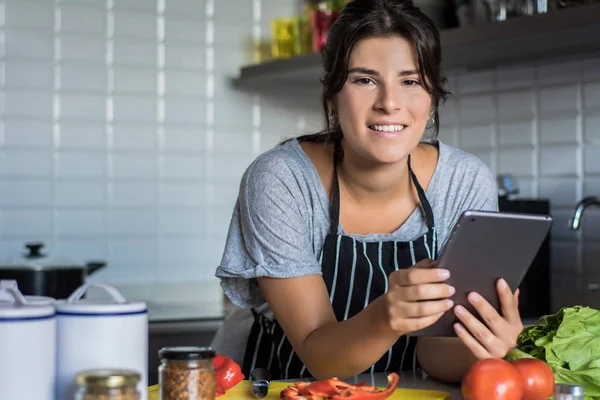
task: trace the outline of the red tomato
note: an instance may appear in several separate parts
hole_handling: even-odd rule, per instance
[[[550,367],[544,362],[538,359],[528,358],[512,361],[511,363],[523,379],[524,387],[524,391],[523,400],[547,400],[553,393],[554,386],[555,382],[553,373]]]
[[[504,360],[491,358],[481,360],[475,363],[469,370],[463,378],[461,389],[464,400],[521,400],[523,395],[523,385],[522,378],[512,364]]]

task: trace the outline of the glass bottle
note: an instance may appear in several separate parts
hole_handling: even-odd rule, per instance
[[[161,363],[159,367],[159,400],[178,400],[182,399],[191,400],[214,400],[216,396],[216,374],[212,361],[216,354],[212,348],[208,347],[167,347],[159,350],[159,358]]]
[[[76,388],[74,400],[140,400],[140,395],[137,386],[141,378],[138,372],[130,370],[95,369],[80,372],[76,377]]]

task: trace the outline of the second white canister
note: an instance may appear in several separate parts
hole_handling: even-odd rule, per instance
[[[138,372],[141,377],[138,390],[142,393],[141,400],[147,400],[148,340],[148,316],[146,302],[129,302],[116,288],[101,284],[86,284],[77,289],[67,300],[56,302],[57,334],[57,399],[72,399],[74,394],[74,385],[77,374],[83,370],[96,369],[130,369]],[[103,288],[110,296],[112,300],[87,300],[82,298],[90,287]]]

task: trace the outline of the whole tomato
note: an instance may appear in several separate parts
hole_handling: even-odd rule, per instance
[[[544,362],[538,359],[530,358],[525,358],[512,361],[511,363],[521,376],[524,384],[524,389],[523,400],[547,400],[553,393],[554,386],[555,382],[553,373],[550,367]]]
[[[461,388],[461,390],[464,400],[521,400],[523,395],[523,382],[521,377],[512,364],[504,360],[491,358],[477,361],[468,371],[463,378]]]

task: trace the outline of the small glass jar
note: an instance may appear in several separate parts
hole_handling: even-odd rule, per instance
[[[216,391],[216,376],[214,367],[212,361],[216,354],[212,348],[208,347],[166,347],[159,351],[160,364],[159,369],[159,400],[214,400]]]
[[[137,387],[141,377],[138,372],[131,370],[94,369],[80,372],[76,377],[76,388],[74,400],[140,400],[141,397]]]

